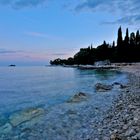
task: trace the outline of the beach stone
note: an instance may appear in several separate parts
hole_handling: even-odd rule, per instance
[[[123,89],[128,87],[129,86],[120,84],[120,88]]]
[[[77,112],[72,110],[68,110],[66,113],[70,115],[74,115],[78,113]]]
[[[118,82],[114,82],[112,85],[112,86],[117,88],[124,89],[128,87],[128,85],[124,85]]]
[[[4,125],[7,121],[5,117],[2,115],[0,115],[0,127]]]
[[[19,136],[17,135],[18,136],[14,136],[12,140],[19,140]]]
[[[85,93],[80,92],[76,94],[75,94],[71,99],[66,102],[70,103],[74,103],[84,101],[88,98],[88,95]]]
[[[140,138],[140,132],[138,133],[134,136],[133,135],[132,139],[137,140],[139,140]]]
[[[128,129],[125,134],[125,136],[134,136],[136,133],[137,132],[133,129]]]
[[[127,130],[128,129],[128,125],[124,125],[123,128],[123,130]]]
[[[108,85],[100,83],[97,83],[95,86],[95,90],[99,92],[105,92],[112,89],[114,87],[112,85]]]
[[[121,85],[121,83],[117,82],[115,82],[111,85]]]
[[[25,110],[24,110],[16,113],[11,116],[10,117],[9,119],[11,124],[13,125],[11,126],[15,126],[14,127],[19,125],[19,124],[23,123],[27,121],[29,121],[33,119],[38,117],[44,113],[44,110],[41,108],[30,108]]]
[[[116,134],[112,134],[110,140],[121,140],[121,138]]]
[[[8,123],[6,123],[6,124],[0,127],[0,134],[6,134],[11,132],[12,128],[12,126]]]

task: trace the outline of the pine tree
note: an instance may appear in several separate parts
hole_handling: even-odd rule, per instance
[[[91,50],[93,49],[93,45],[91,43],[91,48],[90,46]]]
[[[126,34],[124,42],[124,45],[127,46],[129,45],[129,32],[127,27],[126,32]]]
[[[139,30],[137,30],[136,35],[136,46],[139,46],[140,44],[140,37]]]
[[[112,48],[116,47],[115,46],[115,41],[113,41]]]
[[[118,34],[117,45],[118,47],[122,47],[123,41],[122,35],[122,31],[121,26],[118,30]]]
[[[134,47],[136,44],[136,40],[135,33],[133,31],[130,35],[130,46]]]
[[[106,41],[104,41],[103,44],[105,47],[107,45]]]

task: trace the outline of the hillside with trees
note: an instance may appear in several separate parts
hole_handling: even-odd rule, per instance
[[[104,40],[103,44],[102,44],[95,48],[93,48],[91,44],[88,48],[81,48],[79,52],[74,55],[74,56],[67,59],[61,59],[59,58],[49,62],[52,65],[69,65],[80,64],[84,65],[88,64],[92,65],[93,63],[97,61],[110,60],[110,62],[140,62],[140,35],[139,30],[135,33],[133,32],[129,34],[129,31],[127,27],[126,32],[124,39],[122,35],[122,31],[121,26],[118,30],[118,36],[116,45],[114,40],[112,44],[107,43]]]

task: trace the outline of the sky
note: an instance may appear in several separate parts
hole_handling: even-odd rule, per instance
[[[117,39],[117,29],[121,26],[125,34],[127,26],[131,32],[140,29],[140,0],[75,0],[0,0],[0,65],[16,64],[19,65],[44,65],[49,63],[49,61],[58,58],[65,58],[72,57],[80,48],[87,47],[92,43],[95,48],[105,40],[110,43]]]

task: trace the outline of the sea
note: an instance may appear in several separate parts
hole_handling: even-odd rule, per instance
[[[12,139],[13,140],[20,139],[18,140],[27,139],[32,140],[36,139],[45,140],[74,139],[79,137],[87,137],[85,129],[87,125],[91,131],[95,131],[87,124],[91,124],[91,120],[94,121],[100,121],[103,117],[105,113],[110,107],[115,99],[119,96],[120,90],[118,87],[111,90],[111,91],[100,93],[95,90],[95,85],[98,83],[108,84],[110,85],[114,83],[114,82],[118,82],[122,84],[126,84],[128,82],[127,78],[127,74],[118,71],[112,70],[83,70],[76,68],[71,68],[56,66],[42,66],[20,67],[0,67],[0,140]],[[85,101],[73,103],[68,102],[73,96],[80,92],[87,94],[89,98]]]

